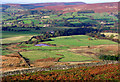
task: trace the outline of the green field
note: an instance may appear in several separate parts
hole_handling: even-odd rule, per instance
[[[95,40],[88,40],[88,38],[93,38],[86,35],[74,35],[72,36],[64,36],[53,38],[52,39],[51,37],[52,41],[40,42],[43,43],[52,44],[56,44],[56,46],[52,47],[54,46],[46,46],[44,47],[34,46],[34,44],[22,44],[22,46],[30,46],[26,48],[22,48],[24,49],[29,50],[38,50],[36,49],[45,50],[54,50],[52,49],[56,50],[61,49],[59,50],[63,49],[67,49],[75,47],[84,46],[100,45],[107,44],[116,44],[118,43],[108,40],[97,39]]]
[[[71,47],[78,46],[89,46],[96,45],[109,44],[117,44],[117,43],[109,40],[105,40],[99,39],[94,40],[94,37],[93,40],[89,40],[88,38],[92,38],[91,39],[93,38],[85,35],[75,35],[73,36],[66,36],[62,37],[64,36],[54,38],[50,38],[54,41],[48,41],[43,43],[57,44],[58,46],[63,45],[70,46],[68,47],[73,46]]]
[[[34,61],[39,59],[50,58],[50,57],[55,58],[61,57],[63,58],[59,60],[64,62],[73,61],[81,61],[90,60],[94,60],[90,57],[87,57],[82,55],[78,55],[74,53],[67,50],[68,49],[81,46],[89,46],[96,45],[111,44],[116,44],[118,43],[108,40],[103,40],[99,39],[95,40],[88,40],[88,38],[93,38],[86,35],[75,35],[73,36],[63,36],[54,38],[50,38],[54,41],[52,41],[40,42],[43,43],[56,44],[56,46],[47,46],[43,47],[35,46],[31,44],[22,44],[22,46],[29,46],[25,48],[22,49],[31,50],[26,52],[22,52],[20,53],[24,56],[23,57],[27,58],[31,61]],[[59,56],[55,54],[60,54],[64,56]]]
[[[11,43],[15,43],[23,41],[26,41],[30,39],[32,37],[30,36],[37,35],[38,35],[38,33],[32,32],[15,32],[3,31],[2,34],[2,44]]]
[[[40,59],[49,58],[53,58],[64,57],[58,61],[60,61],[64,62],[73,61],[81,61],[88,60],[92,60],[94,59],[85,56],[79,55],[77,55],[71,52],[64,50],[51,50],[53,51],[45,50],[32,50],[34,51],[22,52],[21,53],[24,57],[29,59],[30,61],[34,61]],[[64,56],[59,56],[55,54],[60,54]]]

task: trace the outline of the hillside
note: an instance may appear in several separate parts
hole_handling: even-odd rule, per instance
[[[76,11],[83,10],[93,10],[97,13],[108,12],[117,12],[118,8],[118,2],[113,2],[109,3],[102,3],[92,4],[88,4],[81,6],[74,7],[75,10],[76,8]]]
[[[43,7],[41,8],[48,6],[46,7],[51,6],[62,6],[75,5],[82,5],[87,3],[81,2],[57,2],[59,3],[53,2],[55,3],[41,3],[27,4],[3,4],[3,8],[8,8],[12,6],[17,7],[22,7],[26,9],[31,9],[38,8]]]
[[[67,11],[71,12],[76,11],[74,12],[78,11],[89,10],[93,10],[97,13],[110,12],[117,12],[118,8],[118,2],[113,2],[109,3],[103,3],[91,4],[77,5],[66,5],[62,6],[64,5],[60,6],[62,5],[52,6],[41,7],[33,9],[33,10],[44,9],[55,10],[59,10],[57,11],[62,10],[65,12],[69,12]]]
[[[87,4],[83,2],[60,2],[56,3],[42,3],[28,4],[3,4],[3,9],[7,9],[11,7],[21,8],[26,9],[37,10],[46,9],[60,11],[62,10],[63,11],[66,13],[67,12],[73,12],[87,10],[93,10],[97,13],[110,12],[117,12],[118,8],[118,2],[103,3],[89,4]]]

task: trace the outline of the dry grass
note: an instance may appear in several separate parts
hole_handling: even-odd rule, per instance
[[[25,41],[29,40],[32,36],[17,36],[19,37],[14,37],[6,38],[2,39],[2,44],[9,43],[15,43],[23,41]]]

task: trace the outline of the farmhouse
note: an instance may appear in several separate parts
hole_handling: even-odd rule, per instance
[[[50,16],[43,16],[40,18],[50,18]]]
[[[51,25],[47,24],[44,24],[43,28],[44,27],[49,27]]]

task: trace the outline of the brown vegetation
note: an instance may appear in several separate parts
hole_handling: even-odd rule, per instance
[[[61,5],[57,6],[47,6],[33,9],[31,10],[35,10],[46,9],[59,11],[61,10],[65,11],[62,13],[74,12],[79,11],[90,10],[94,10],[96,14],[97,13],[101,13],[106,12],[110,13],[113,12],[117,12],[118,10],[118,2],[113,2],[109,3],[103,3],[91,4],[77,5],[65,5],[59,6]]]
[[[98,56],[101,55],[117,55],[118,53],[118,45],[100,45],[96,46],[90,46],[90,48],[86,47],[88,46],[83,46],[75,48],[68,49],[71,51],[79,55],[83,55],[94,58],[94,59],[98,59]]]
[[[25,61],[22,59],[24,58],[22,58],[17,54],[12,54],[8,55],[2,56],[2,71],[11,70],[16,69],[23,68],[27,67],[27,65]]]

